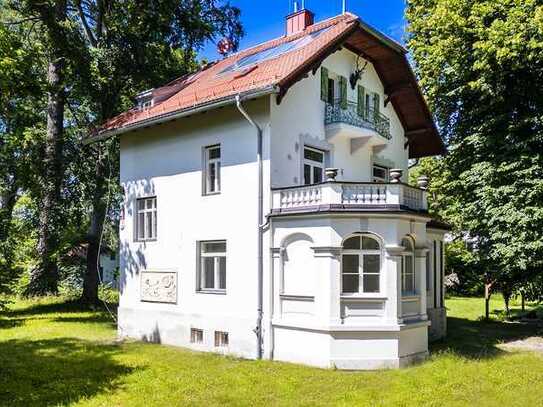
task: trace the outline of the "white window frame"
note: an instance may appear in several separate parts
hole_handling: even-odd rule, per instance
[[[324,181],[324,174],[326,159],[326,151],[313,147],[306,145],[304,145],[302,152],[302,157],[303,161],[301,178],[303,185],[309,185],[320,183]],[[321,163],[320,162],[305,158],[305,151],[308,150],[321,154],[323,158]],[[314,168],[321,168],[321,174],[322,180],[315,182],[314,172]],[[310,168],[310,183],[306,184],[305,179],[305,167],[307,164]]]
[[[386,183],[390,182],[390,168],[379,164],[374,163],[372,166],[372,181],[375,182],[379,182]],[[385,170],[385,178],[375,176],[374,173],[374,169],[376,168],[384,170]]]
[[[229,345],[229,333],[224,331],[215,331],[215,339],[214,337],[215,343],[215,347],[228,347]]]
[[[190,342],[190,343],[197,344],[202,344],[204,340],[204,333],[203,329],[197,328],[191,328],[190,335],[191,333]]]
[[[411,237],[406,237],[402,240],[402,246],[403,244],[403,240],[407,238],[410,242],[410,247],[406,247],[406,250],[403,252],[401,262],[401,286],[402,296],[406,297],[413,296],[417,295],[416,276],[415,256],[414,249],[414,243]],[[411,272],[407,272],[407,268],[406,267],[407,263],[406,259],[410,257],[411,261],[412,268]],[[408,279],[408,277],[411,281],[413,289],[409,292],[406,288]]]
[[[227,269],[226,265],[227,261],[227,240],[213,240],[211,241],[199,241],[197,245],[198,249],[198,255],[199,259],[198,264],[198,278],[197,292],[222,293],[226,293],[226,289]],[[205,287],[205,258],[214,258],[214,287]],[[225,252],[212,252],[206,253],[203,249],[206,244],[216,244],[219,243],[224,243],[225,247]],[[225,288],[220,288],[220,259],[224,257],[225,267]]]
[[[343,243],[344,243],[349,239],[355,237],[362,239],[362,237],[367,237],[377,242],[379,246],[379,249],[362,249],[362,240],[361,243],[360,249],[344,249],[342,243],[341,256],[341,279],[340,283],[341,289],[341,296],[362,296],[366,297],[377,296],[381,296],[383,285],[382,277],[383,255],[382,245],[380,241],[376,236],[369,234],[355,234],[357,235],[352,235],[346,238]],[[344,273],[343,268],[343,255],[358,255],[359,258],[358,263],[358,273]],[[364,270],[364,255],[379,255],[379,270],[377,273],[373,272],[369,273]],[[358,275],[358,292],[343,292],[343,275]],[[364,292],[364,275],[378,275],[379,290],[375,292]]]
[[[217,144],[204,147],[203,156],[204,154],[203,165],[203,195],[209,195],[220,194],[221,190],[221,157],[222,153],[220,144]],[[217,149],[219,150],[219,158],[210,158],[210,152]],[[210,169],[210,165],[214,165],[214,183],[212,180],[212,172]]]
[[[158,233],[157,212],[157,197],[154,196],[138,198],[137,197],[135,205],[135,215],[134,240],[138,242],[143,242],[156,241]],[[140,214],[144,214],[143,221],[143,237],[140,237],[141,226],[139,221],[140,219]],[[151,216],[151,229],[149,232],[148,223],[148,216]],[[151,208],[147,208],[147,201],[151,200],[153,204]],[[139,205],[140,202],[144,202],[144,208],[140,210]]]

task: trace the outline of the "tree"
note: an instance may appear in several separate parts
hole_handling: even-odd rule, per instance
[[[443,161],[446,172],[441,192],[444,218],[455,226],[456,231],[465,231],[475,243],[482,277],[489,292],[498,287],[507,294],[513,292],[519,283],[533,280],[541,272],[543,265],[543,95],[539,90],[543,85],[543,4],[536,0],[409,0],[406,14],[409,24],[408,42],[423,89],[449,147],[449,154]]]
[[[89,56],[88,65],[92,67],[86,76],[82,74],[73,93],[74,104],[80,104],[81,100],[88,100],[90,107],[85,120],[91,129],[130,107],[130,101],[136,92],[165,83],[173,77],[180,76],[197,69],[196,52],[205,42],[222,35],[230,37],[236,47],[243,32],[239,21],[240,9],[215,1],[167,1],[157,4],[150,2],[143,8],[141,2],[110,2],[106,5],[102,0],[84,2],[76,1],[77,21],[80,32],[85,38],[85,51],[80,54]],[[92,157],[90,167],[85,167],[91,174],[87,181],[94,187],[91,196],[92,209],[86,240],[88,244],[87,255],[87,267],[84,279],[82,300],[89,303],[98,302],[98,286],[100,241],[107,216],[107,199],[116,188],[112,184],[117,178],[117,165],[118,145],[114,142],[107,147],[102,143],[83,148],[85,156]]]

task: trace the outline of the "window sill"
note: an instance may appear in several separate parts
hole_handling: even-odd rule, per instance
[[[363,301],[385,301],[389,298],[380,294],[373,295],[367,294],[363,295],[359,294],[352,295],[346,294],[342,294],[340,297],[341,300]]]
[[[202,195],[203,197],[208,196],[213,196],[220,195],[221,193],[221,191],[217,191],[219,192],[203,192]]]
[[[420,295],[415,293],[405,293],[407,294],[402,294],[402,298],[401,296],[402,301],[406,301],[407,302],[412,301],[416,301],[420,299]]]
[[[206,289],[196,290],[197,295],[198,294],[210,294],[225,295],[227,294],[226,290],[218,290]]]

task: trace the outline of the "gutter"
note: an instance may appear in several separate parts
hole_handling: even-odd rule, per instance
[[[263,354],[263,335],[262,331],[263,309],[263,238],[264,228],[267,224],[263,222],[263,173],[262,150],[263,140],[262,129],[250,116],[242,106],[242,98],[239,93],[236,97],[236,105],[239,111],[251,125],[255,128],[257,137],[257,152],[258,174],[258,199],[257,222],[257,248],[257,318],[255,331],[257,338],[257,358],[262,360]]]
[[[86,138],[83,142],[84,146],[132,131],[178,119],[198,113],[204,112],[235,103],[238,97],[242,97],[243,99],[256,98],[279,92],[275,85],[271,85],[262,88],[232,95],[183,109],[162,114],[151,118],[145,119],[129,125],[114,130],[101,132],[97,136]]]

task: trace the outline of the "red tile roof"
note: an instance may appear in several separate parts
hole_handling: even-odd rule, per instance
[[[340,47],[345,47],[362,56],[373,64],[385,88],[386,98],[385,103],[392,103],[400,119],[409,142],[410,159],[446,153],[445,149],[430,112],[406,57],[407,51],[400,45],[372,28],[350,13],[342,15],[314,24],[301,32],[275,39],[237,53],[217,62],[206,66],[196,73],[183,76],[162,87],[152,90],[153,106],[144,110],[134,108],[107,121],[90,141],[187,115],[201,109],[208,109],[213,105],[230,103],[237,94],[257,96],[276,92],[279,103],[289,88],[311,69],[315,71],[326,57]],[[313,34],[313,40],[294,48],[275,57],[261,60],[242,69],[227,70],[242,59],[293,41],[307,38]]]
[[[287,78],[300,67],[348,30],[357,21],[357,17],[351,14],[346,14],[312,25],[302,32],[278,38],[239,52],[193,74],[185,76],[175,80],[163,87],[153,90],[154,106],[145,110],[132,109],[106,122],[100,129],[100,133],[108,132],[127,127],[131,127],[137,123],[170,113],[200,105],[221,98],[276,85]],[[265,60],[248,69],[220,74],[226,68],[243,58],[294,40],[302,38],[328,27],[331,27],[308,45],[271,59]]]

